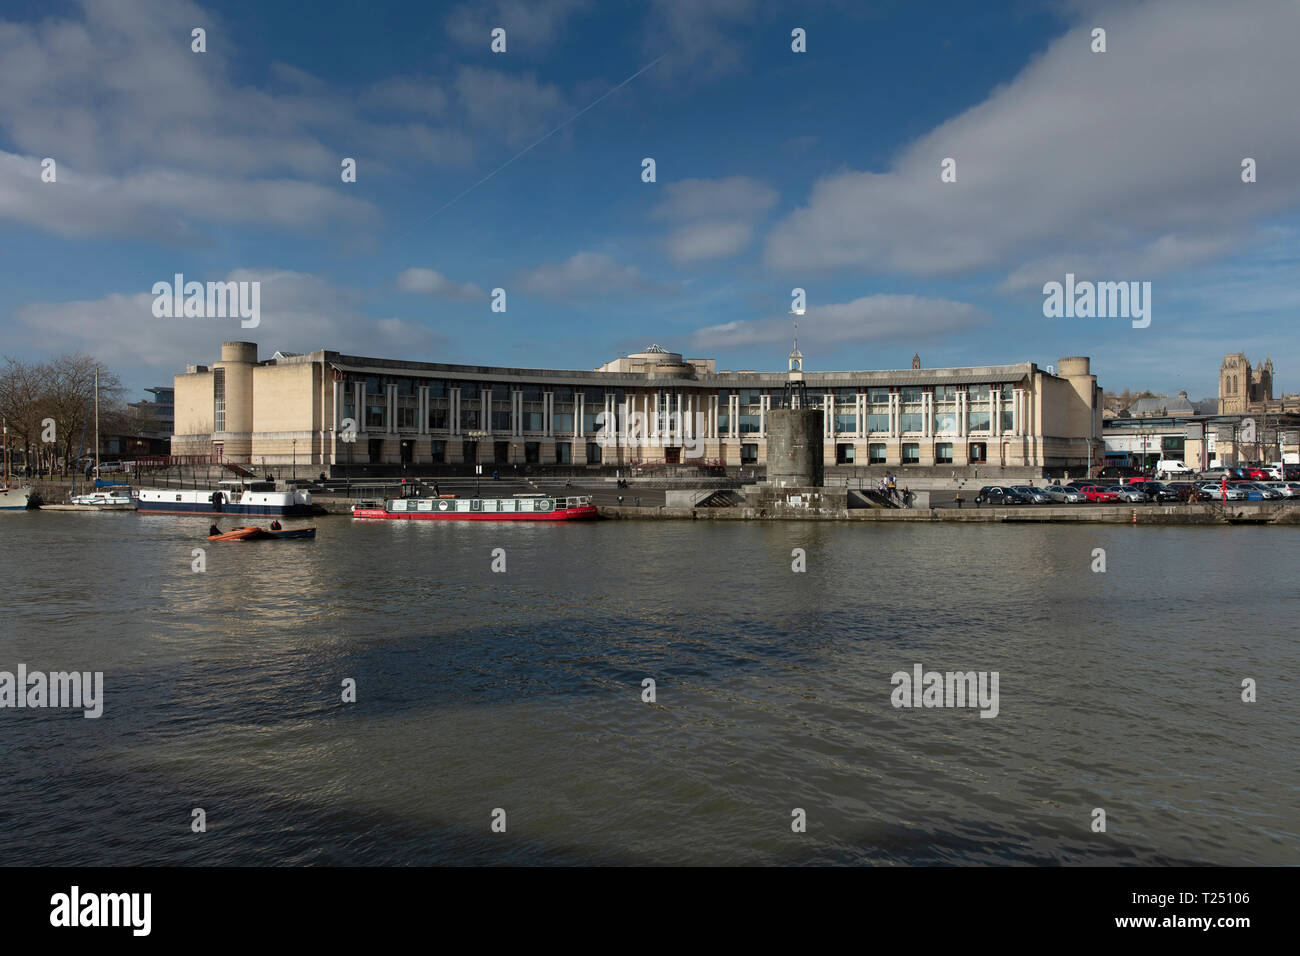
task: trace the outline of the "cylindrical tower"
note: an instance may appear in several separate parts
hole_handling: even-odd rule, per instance
[[[767,480],[770,485],[780,486],[820,487],[823,483],[824,461],[823,413],[821,409],[796,408],[792,409],[772,409],[767,414]]]
[[[212,367],[218,372],[218,380],[214,382],[214,436],[224,442],[224,455],[235,460],[248,460],[251,455],[251,438],[253,431],[253,375],[257,360],[258,344],[247,342],[223,342],[221,361]],[[217,412],[224,410],[224,435],[217,436],[215,432],[221,431]]]

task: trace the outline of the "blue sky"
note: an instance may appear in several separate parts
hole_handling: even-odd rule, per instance
[[[799,338],[809,370],[907,368],[915,350],[926,366],[979,365],[1090,355],[1102,385],[1212,396],[1224,352],[1273,357],[1280,389],[1300,392],[1300,349],[1292,332],[1297,303],[1296,205],[1300,198],[1300,129],[1295,122],[1300,6],[1288,0],[1029,3],[761,3],[756,0],[546,0],[473,3],[293,3],[166,0],[11,3],[0,16],[0,353],[35,358],[76,348],[101,356],[134,391],[216,358],[221,340],[257,340],[263,353],[330,348],[384,358],[587,369],[653,342],[732,368],[783,369],[792,288],[808,292]],[[1126,319],[1045,319],[1041,286],[1069,272],[1087,280],[1152,282],[1152,325],[1134,330]],[[179,272],[189,280],[260,280],[261,326],[242,330],[235,319],[156,319],[149,289]],[[340,181],[341,158],[357,159],[357,182]],[[507,312],[490,311],[490,289],[506,289]],[[490,52],[492,28],[506,29],[506,53]],[[40,182],[42,158],[57,160],[56,182]],[[1242,158],[1256,159],[1258,181],[1241,182]],[[957,182],[940,182],[940,162],[956,159]],[[205,28],[207,52],[191,52],[192,28]],[[1093,27],[1106,29],[1107,52],[1091,51]],[[807,53],[791,51],[793,28],[806,30]],[[655,158],[657,181],[642,182],[642,158]]]

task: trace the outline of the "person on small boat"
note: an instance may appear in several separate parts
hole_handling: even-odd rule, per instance
[[[282,529],[281,523],[277,520],[273,520],[270,526],[270,530],[274,531],[278,531]]]
[[[209,536],[216,536],[221,534],[221,533],[217,525],[215,523],[210,525]]]

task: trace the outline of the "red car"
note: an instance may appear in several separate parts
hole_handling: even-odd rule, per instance
[[[1087,485],[1078,489],[1089,502],[1119,502],[1119,495],[1115,492],[1107,490],[1101,486],[1095,485]]]

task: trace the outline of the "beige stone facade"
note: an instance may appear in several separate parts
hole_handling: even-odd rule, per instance
[[[672,463],[762,467],[766,461],[766,413],[782,404],[786,372],[716,371],[713,359],[691,359],[655,347],[589,371],[528,369],[438,364],[350,356],[327,350],[260,360],[252,343],[224,343],[220,361],[176,376],[175,456],[219,454],[238,463],[296,464],[327,472],[353,465],[526,465],[618,467]],[[849,372],[805,372],[807,400],[823,411],[827,466],[1073,468],[1101,458],[1102,395],[1086,358],[1064,358],[1051,370],[1029,363],[999,366]]]

